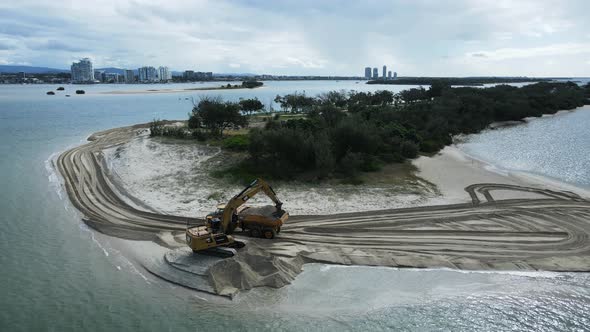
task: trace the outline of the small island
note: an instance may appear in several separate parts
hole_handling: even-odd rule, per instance
[[[590,231],[586,222],[590,215],[590,201],[574,192],[543,184],[543,189],[522,178],[513,178],[486,170],[483,164],[461,155],[453,157],[452,137],[480,132],[494,122],[517,121],[581,107],[590,96],[590,85],[582,87],[573,83],[544,82],[520,87],[501,85],[484,89],[432,85],[430,89],[416,88],[394,94],[388,90],[372,92],[329,92],[314,97],[298,93],[275,97],[283,112],[263,113],[264,105],[257,99],[241,99],[239,103],[205,96],[194,106],[187,121],[159,121],[103,131],[90,136],[87,144],[63,152],[56,162],[71,201],[85,215],[84,222],[96,231],[120,238],[155,242],[161,256],[138,257],[143,268],[164,280],[196,290],[231,297],[243,290],[262,286],[278,288],[289,284],[307,263],[474,270],[547,271],[590,271]],[[186,245],[186,225],[203,223],[198,217],[240,189],[240,183],[260,176],[271,180],[293,215],[275,240],[248,237],[247,245],[230,258],[216,259],[193,253]],[[419,174],[401,174],[401,166],[419,168]],[[360,195],[350,196],[350,190],[364,186]],[[418,199],[408,207],[405,202],[414,195]],[[234,232],[234,236],[244,239],[248,234]]]

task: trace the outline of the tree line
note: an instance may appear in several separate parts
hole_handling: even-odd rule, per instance
[[[401,78],[389,79],[385,79],[381,78],[368,81],[367,84],[377,84],[400,85],[430,85],[436,82],[443,82],[450,85],[475,86],[480,86],[484,84],[493,84],[531,82],[552,81],[548,78],[513,77],[438,77],[399,77]]]
[[[248,151],[248,158],[236,168],[250,175],[289,179],[319,179],[333,177],[354,178],[361,172],[376,171],[385,164],[415,158],[421,153],[433,153],[452,143],[453,135],[477,133],[496,121],[510,121],[568,110],[590,103],[590,84],[583,87],[571,82],[566,83],[544,82],[518,87],[503,85],[486,88],[458,87],[452,88],[446,82],[440,81],[425,89],[420,87],[406,90],[395,94],[388,90],[374,92],[334,91],[312,97],[299,92],[274,98],[285,114],[293,113],[302,115],[285,121],[280,114],[268,118],[263,127],[250,129],[247,135],[232,138],[228,148]],[[219,98],[205,98],[195,105],[189,117],[189,128],[197,132],[206,129],[211,136],[222,137],[225,129],[247,126],[246,115],[261,110],[265,107],[259,100],[243,100],[238,103],[224,101]]]

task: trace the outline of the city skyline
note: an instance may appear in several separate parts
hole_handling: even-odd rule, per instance
[[[164,63],[176,72],[191,68],[222,73],[253,73],[283,75],[357,75],[366,63],[389,63],[406,76],[590,76],[590,26],[585,13],[590,12],[590,3],[583,0],[556,2],[548,0],[496,1],[458,1],[450,3],[392,1],[377,1],[352,3],[342,6],[333,1],[281,1],[272,3],[256,0],[244,2],[232,1],[155,1],[147,3],[131,1],[100,0],[89,5],[28,0],[15,3],[0,3],[0,64],[41,66],[65,69],[72,62],[88,56],[101,67],[138,68],[147,63]]]

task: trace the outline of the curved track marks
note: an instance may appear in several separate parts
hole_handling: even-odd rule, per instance
[[[102,157],[102,150],[123,144],[136,136],[137,129],[146,127],[146,125],[138,125],[130,127],[120,128],[96,133],[89,138],[90,142],[62,153],[57,160],[57,167],[63,177],[66,190],[70,199],[75,207],[83,213],[85,217],[84,221],[90,226],[107,234],[130,239],[155,239],[155,234],[164,231],[184,231],[187,222],[192,224],[201,222],[200,219],[160,214],[141,210],[130,205],[122,199],[116,192],[116,188],[107,174],[108,170]]]
[[[446,266],[458,268],[544,269],[551,270],[590,270],[590,203],[574,193],[498,184],[475,184],[465,188],[473,202],[463,204],[316,216],[293,216],[284,227],[279,237],[273,241],[254,240],[271,252],[283,257],[305,256],[311,260],[347,264],[356,264],[423,267],[430,266]],[[194,224],[203,221],[196,218],[166,215],[145,211],[130,205],[122,198],[110,177],[102,156],[102,150],[123,144],[137,136],[137,131],[147,124],[110,130],[94,134],[87,144],[69,150],[58,156],[57,167],[64,178],[65,186],[71,201],[84,215],[87,224],[106,234],[131,239],[157,239],[156,234],[162,231],[183,231],[187,222]],[[531,199],[496,200],[493,193],[500,190],[505,191],[525,192]]]

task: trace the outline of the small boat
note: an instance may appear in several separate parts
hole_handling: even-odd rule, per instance
[[[55,92],[51,91],[49,91],[45,94],[50,95],[55,95]]]

